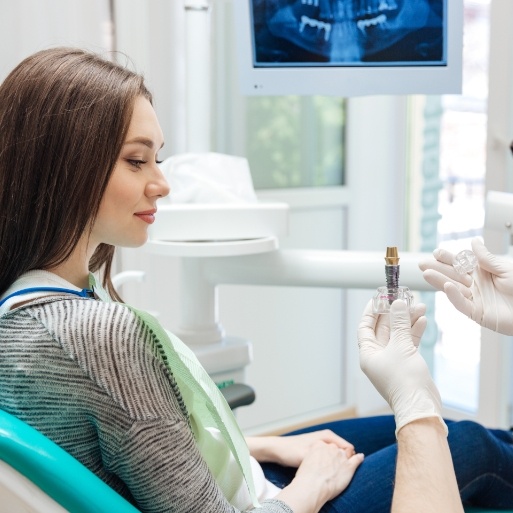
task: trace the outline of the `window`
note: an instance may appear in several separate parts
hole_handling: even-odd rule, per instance
[[[214,151],[246,157],[249,162],[255,188],[262,189],[338,186],[344,185],[344,152],[345,102],[343,98],[327,96],[273,96],[245,97],[240,94],[237,70],[237,60],[234,45],[229,43],[235,41],[232,1],[216,3],[213,10],[215,38],[214,61],[226,63],[214,70],[216,74],[216,110],[213,147]]]
[[[423,190],[421,201],[421,215],[424,251],[430,251],[437,246],[442,246],[455,253],[470,246],[471,239],[482,234],[484,220],[487,105],[489,18],[489,0],[464,0],[464,11],[463,91],[461,95],[447,95],[439,97],[419,97],[414,100],[414,107],[422,110],[423,149]],[[431,304],[437,328],[434,333],[427,334],[424,350],[433,368],[434,377],[446,406],[470,412],[477,412],[478,401],[480,350],[480,327],[455,310],[443,293],[423,293],[423,301]],[[435,159],[439,173],[434,179],[431,173]],[[429,236],[432,230],[437,240],[431,240]],[[438,193],[433,194],[434,182]]]
[[[252,97],[247,99],[247,155],[252,171],[254,184],[256,189],[332,186],[344,185],[344,160],[343,156],[344,136],[345,102],[341,98],[284,96],[286,97]]]

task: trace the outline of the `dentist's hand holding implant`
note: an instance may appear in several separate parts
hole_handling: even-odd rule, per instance
[[[500,256],[490,253],[479,238],[474,238],[471,242],[472,250],[477,259],[477,266],[472,273],[458,273],[453,266],[455,256],[450,252],[441,248],[436,249],[433,253],[434,258],[420,262],[419,266],[423,273],[424,279],[436,289],[445,292],[452,304],[461,312],[482,326],[505,335],[513,335],[513,259],[505,256]]]
[[[389,314],[384,315],[373,313],[371,302],[366,307],[358,328],[358,338],[361,368],[394,412],[396,423],[396,435],[402,427],[416,420],[432,417],[438,418],[447,432],[441,413],[441,398],[429,372],[427,365],[417,349],[426,326],[425,305],[417,304],[411,314],[404,301],[397,300],[392,303]]]
[[[401,300],[396,300],[391,304],[388,315],[374,313],[372,301],[368,303],[359,325],[358,334],[361,367],[378,391],[389,404],[395,414],[397,445],[396,473],[391,513],[408,513],[412,511],[427,513],[443,511],[447,513],[464,513],[461,501],[448,442],[448,430],[441,414],[442,405],[440,395],[430,375],[427,365],[417,349],[426,326],[425,305],[417,304],[411,312],[407,304]]]

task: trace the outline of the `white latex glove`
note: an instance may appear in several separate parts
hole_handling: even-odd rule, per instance
[[[423,261],[419,265],[425,280],[438,290],[444,291],[451,302],[458,310],[482,326],[506,335],[513,335],[513,260],[505,256],[498,256],[490,253],[479,238],[475,238],[471,241],[472,249],[477,258],[478,266],[471,274],[458,274],[452,266],[454,255],[449,251],[439,248],[433,252],[435,259]]]
[[[389,315],[373,314],[371,301],[366,307],[358,328],[358,339],[360,354],[360,366],[377,390],[388,403],[394,412],[396,424],[396,435],[403,426],[415,420],[430,417],[438,417],[447,430],[441,414],[441,400],[440,395],[430,375],[427,365],[418,350],[418,344],[426,326],[425,305],[419,303],[411,316],[406,304],[401,301],[395,301],[391,306]]]

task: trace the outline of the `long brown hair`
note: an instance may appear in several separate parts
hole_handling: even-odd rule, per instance
[[[62,263],[68,258],[84,232],[90,228],[96,216],[108,181],[120,153],[132,114],[135,100],[140,94],[152,101],[142,76],[100,56],[77,48],[53,48],[36,53],[22,61],[8,76],[0,87],[0,295],[24,272],[36,269],[47,269]],[[90,262],[90,271],[102,270],[104,284],[115,297],[119,298],[112,285],[110,274],[114,252],[114,246],[100,244]]]

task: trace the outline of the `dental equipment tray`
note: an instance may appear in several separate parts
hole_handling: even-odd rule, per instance
[[[149,236],[150,240],[184,242],[219,241],[255,239],[272,236],[280,237],[288,234],[288,217],[289,207],[286,203],[224,204],[211,203],[213,204],[185,204],[163,205],[159,207],[155,222],[150,228]]]

